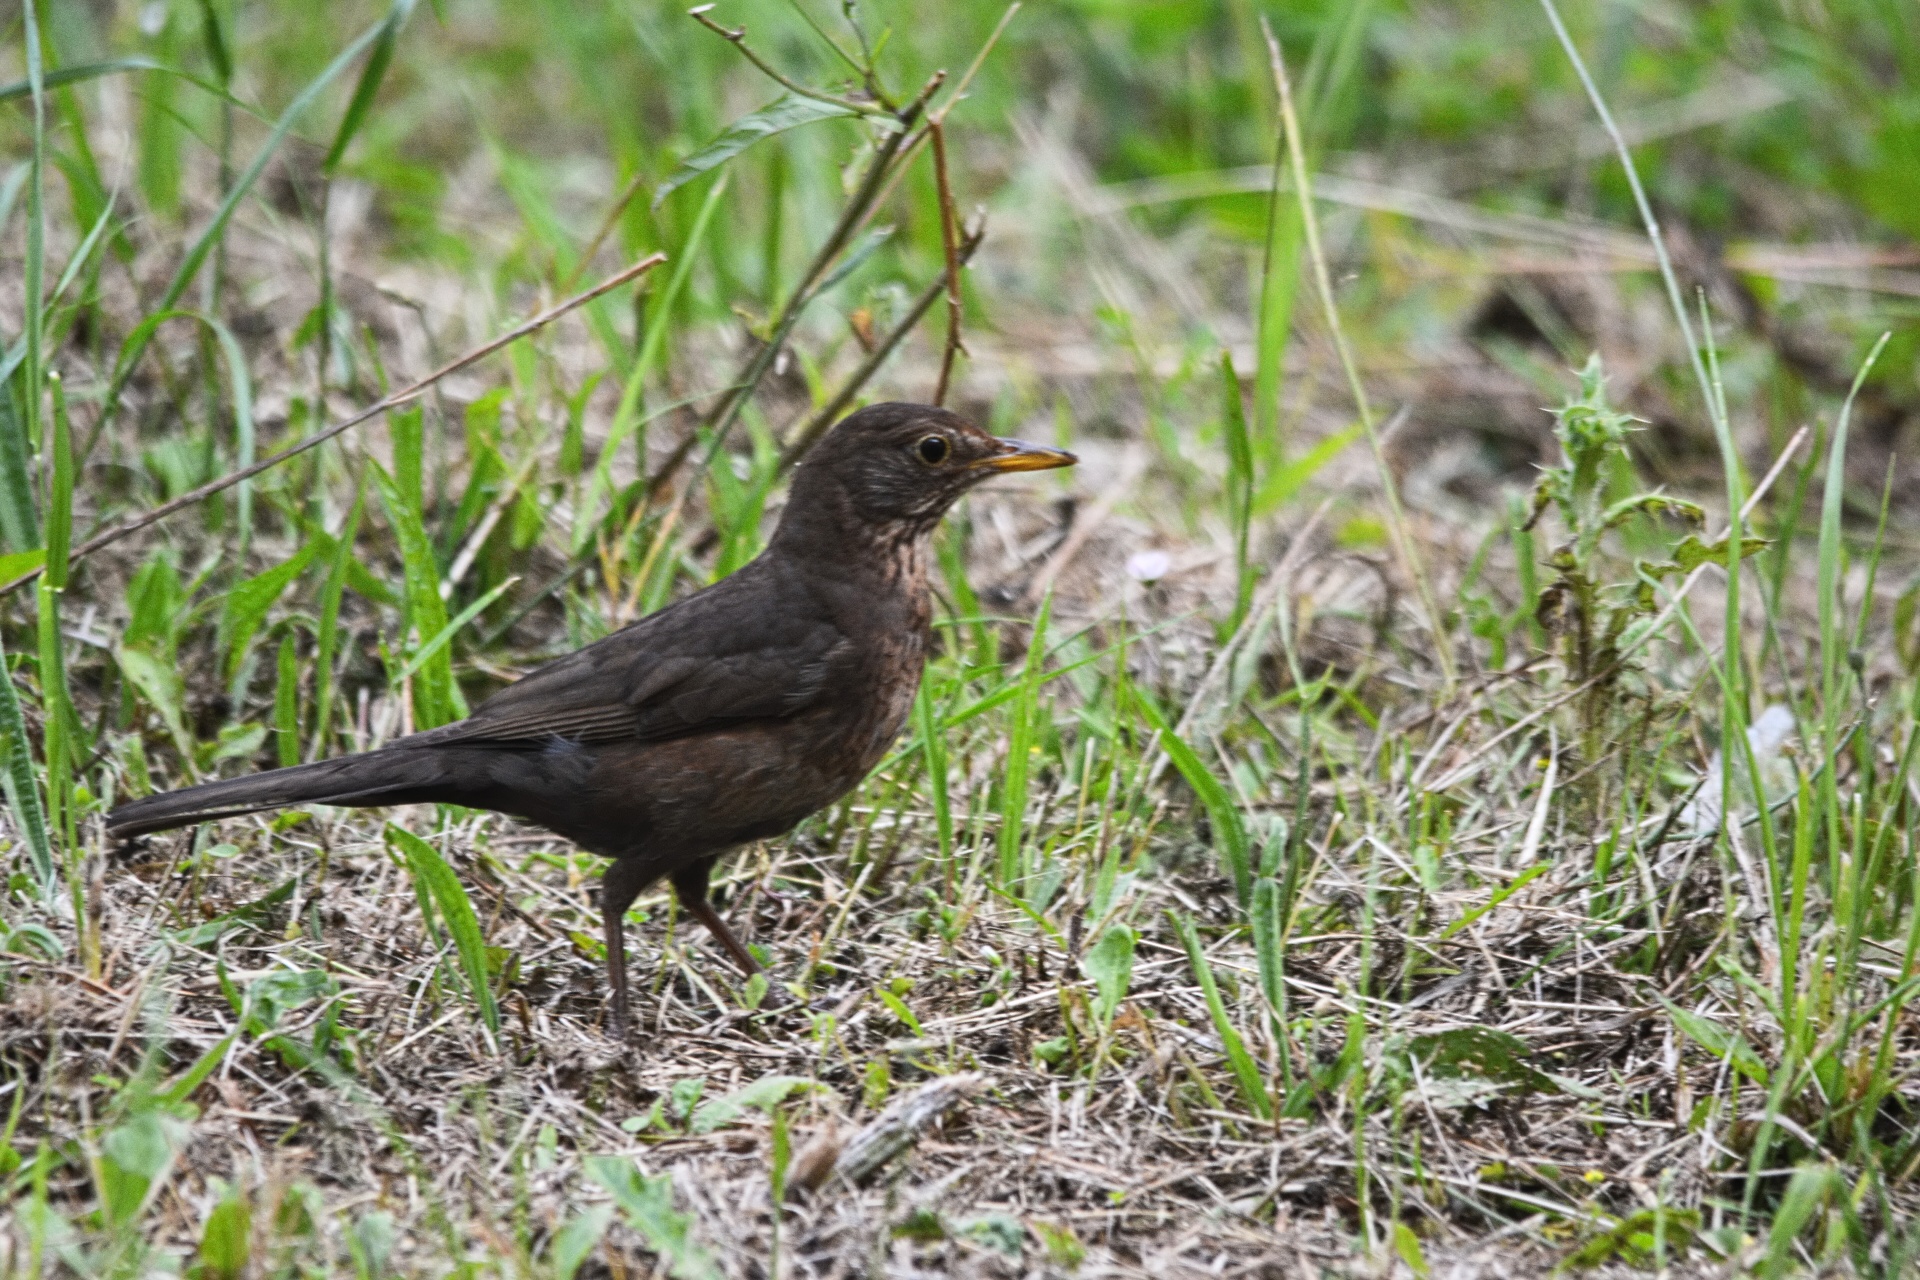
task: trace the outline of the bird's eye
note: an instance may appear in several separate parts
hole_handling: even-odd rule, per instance
[[[950,443],[943,435],[929,435],[918,442],[914,448],[919,458],[928,465],[937,465],[946,461],[950,454]]]

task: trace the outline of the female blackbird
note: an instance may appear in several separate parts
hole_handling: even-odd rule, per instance
[[[603,878],[602,905],[615,1035],[624,1040],[628,1021],[623,916],[642,889],[666,876],[686,910],[710,929],[740,967],[751,974],[758,964],[707,901],[708,875],[720,856],[734,847],[784,832],[855,787],[886,752],[907,716],[922,674],[930,627],[927,575],[930,534],[947,509],[974,485],[998,473],[1072,466],[1071,453],[986,434],[948,411],[925,405],[890,403],[863,408],[835,426],[801,464],[779,525],[764,553],[736,573],[508,686],[462,721],[399,739],[378,750],[155,795],[117,807],[107,817],[108,834],[124,838],[292,804],[380,806],[438,802],[501,812],[536,823],[614,861]]]

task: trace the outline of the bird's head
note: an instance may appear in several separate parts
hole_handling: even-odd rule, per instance
[[[983,481],[1007,472],[1048,469],[1074,465],[1077,457],[1063,450],[990,435],[943,408],[911,403],[881,403],[863,409],[838,422],[807,455],[795,479],[788,515],[813,508],[833,520],[853,519],[895,533],[916,533],[931,529],[958,498]]]

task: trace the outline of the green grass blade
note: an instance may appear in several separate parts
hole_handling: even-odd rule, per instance
[[[227,593],[216,632],[216,650],[224,656],[225,677],[230,683],[237,678],[251,649],[251,643],[274,604],[315,558],[321,547],[310,540],[293,556],[281,564],[243,581]]]
[[[1280,899],[1281,895],[1280,885],[1275,879],[1263,876],[1255,882],[1249,914],[1252,928],[1261,987],[1272,1008],[1277,1011],[1284,1009],[1284,934]]]
[[[1252,870],[1250,844],[1242,815],[1230,791],[1207,767],[1195,750],[1175,733],[1162,714],[1149,700],[1142,698],[1138,704],[1143,715],[1158,733],[1160,745],[1175,768],[1200,799],[1212,825],[1215,844],[1220,850],[1234,884],[1238,900],[1244,905],[1250,901],[1252,889]]]
[[[39,880],[43,899],[50,901],[56,889],[51,845],[29,738],[4,646],[0,642],[0,753],[4,753],[4,787],[16,824],[23,834],[34,871]]]
[[[916,699],[914,716],[916,733],[920,740],[934,821],[940,865],[945,866],[952,855],[953,833],[949,769],[944,736],[938,725],[939,714],[935,707],[930,682],[923,680]]]
[[[1253,595],[1254,572],[1249,560],[1249,548],[1253,493],[1254,455],[1243,404],[1243,388],[1229,352],[1223,350],[1220,362],[1224,411],[1223,419],[1227,459],[1227,512],[1233,540],[1236,590],[1227,632],[1236,631],[1245,616]]]
[[[234,213],[252,189],[300,117],[334,79],[349,66],[388,29],[385,19],[362,32],[313,79],[308,83],[278,117],[267,139],[246,169],[237,178],[211,220],[189,248],[152,310],[156,312],[171,312],[223,235]],[[97,440],[117,409],[120,393],[151,337],[151,329],[141,326],[145,331],[137,345],[124,349],[89,441]]]
[[[436,659],[462,629],[520,580],[516,577],[504,580],[465,608],[439,631],[416,650],[396,678],[403,681],[412,678],[427,663]]]
[[[31,148],[27,186],[27,220],[25,249],[22,346],[24,355],[20,383],[24,409],[22,431],[29,450],[39,446],[41,435],[41,407],[43,391],[44,273],[45,237],[44,176],[46,141],[42,51],[36,0],[24,0],[22,12],[31,100]]]
[[[439,572],[418,506],[418,496],[403,493],[394,479],[375,463],[369,463],[373,477],[401,551],[405,578],[406,624],[421,646],[446,629],[448,621],[439,590]],[[414,724],[419,729],[433,728],[465,716],[465,707],[454,679],[450,652],[442,647],[412,674]]]
[[[1037,689],[1043,681],[1046,638],[1052,603],[1050,594],[1035,620],[1015,699],[1009,711],[1007,761],[1001,780],[998,864],[1000,885],[1012,892],[1025,877],[1023,858],[1031,760],[1037,715]]]
[[[366,119],[392,58],[398,35],[413,10],[415,0],[396,0],[380,29],[322,165],[322,171],[331,177]]]
[[[1755,1273],[1766,1280],[1802,1273],[1800,1257],[1794,1247],[1796,1239],[1832,1197],[1845,1198],[1846,1186],[1831,1167],[1820,1164],[1804,1164],[1795,1170],[1777,1208],[1768,1238],[1765,1255]]]
[[[1823,749],[1830,752],[1838,749],[1837,735],[1843,710],[1840,682],[1848,645],[1838,618],[1842,549],[1841,525],[1845,500],[1845,463],[1851,417],[1856,398],[1892,334],[1882,333],[1859,368],[1839,413],[1829,447],[1819,526],[1817,579],[1821,666]],[[1832,787],[1832,769],[1823,771]]]
[[[1347,429],[1324,438],[1297,459],[1281,462],[1269,471],[1251,500],[1251,514],[1255,516],[1270,514],[1296,496],[1316,474],[1354,442],[1363,436],[1364,428],[1357,424]]]
[[[220,237],[242,200],[246,197],[302,114],[337,76],[349,66],[389,28],[386,19],[362,32],[313,79],[309,82],[279,116],[265,143],[247,168],[236,179],[233,186],[208,225],[190,247],[154,309],[169,310],[182,297]]]
[[[457,874],[426,840],[390,822],[385,829],[389,843],[399,848],[422,895],[431,899],[454,943],[461,971],[489,1030],[498,1033],[499,1015],[490,984],[484,939],[469,897]]]
[[[316,629],[315,662],[314,724],[307,750],[307,758],[314,759],[325,753],[330,726],[336,685],[335,663],[339,634],[339,619],[350,569],[354,565],[353,552],[363,508],[363,493],[356,489],[352,506],[339,535],[333,542],[327,576],[322,588],[318,624]]]
[[[43,89],[50,90],[124,72],[149,72],[163,75],[189,83],[226,102],[257,117],[260,113],[251,106],[237,98],[217,84],[151,59],[137,56],[76,65],[47,72],[39,79]],[[34,92],[30,79],[0,85],[0,103],[26,97]]]
[[[1201,987],[1216,1033],[1221,1039],[1227,1058],[1243,1100],[1253,1115],[1263,1120],[1271,1117],[1271,1102],[1261,1074],[1230,1017],[1192,921],[1184,915],[1170,913],[1184,945],[1195,977]]]
[[[274,710],[274,724],[276,753],[281,767],[290,767],[300,762],[298,701],[299,681],[300,677],[296,640],[290,629],[283,637],[277,653]]]
[[[600,523],[600,503],[613,490],[612,467],[628,437],[645,421],[638,412],[647,379],[661,359],[678,299],[684,290],[727,185],[725,174],[709,190],[684,242],[675,253],[672,272],[663,291],[649,301],[647,327],[638,357],[626,380],[586,492],[577,505],[571,546],[576,557],[586,549]]]
[[[34,497],[31,464],[34,448],[28,436],[20,399],[15,393],[21,377],[0,378],[0,535],[13,553],[25,553],[41,547],[39,507]]]
[[[116,358],[107,411],[112,409],[111,389],[123,382],[161,324],[177,319],[191,320],[207,329],[216,339],[229,374],[230,408],[235,430],[235,465],[241,469],[253,464],[257,445],[251,377],[244,350],[228,327],[216,318],[194,310],[161,308],[143,318],[122,342]],[[239,553],[243,556],[252,530],[252,481],[242,481],[235,486],[237,520],[240,533]],[[97,423],[92,436],[96,439],[101,429]]]
[[[51,463],[45,532],[45,572],[43,580],[54,590],[63,590],[68,582],[74,476],[70,429],[62,380],[57,373],[49,373],[48,380],[52,394],[51,440],[50,445]]]

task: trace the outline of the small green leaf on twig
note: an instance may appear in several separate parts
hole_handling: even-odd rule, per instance
[[[657,187],[651,203],[656,210],[672,191],[723,164],[758,141],[822,119],[850,117],[858,114],[835,103],[788,93],[761,109],[736,121],[711,142],[681,162]]]

